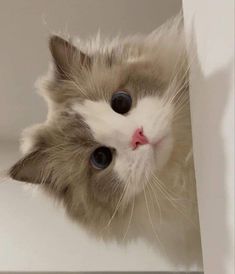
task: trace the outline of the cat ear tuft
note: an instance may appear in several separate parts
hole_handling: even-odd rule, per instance
[[[85,54],[69,42],[58,36],[55,35],[50,37],[49,44],[50,51],[55,65],[57,76],[62,79],[70,79],[72,71],[73,71],[74,67],[79,66],[89,65],[90,61],[90,57]]]
[[[43,167],[45,166],[46,158],[45,153],[42,152],[38,150],[28,154],[25,156],[20,160],[10,169],[8,173],[11,178],[15,180],[20,181],[27,182],[35,184],[39,184],[41,183],[43,178],[42,179]],[[46,183],[44,179],[43,181],[45,183]]]

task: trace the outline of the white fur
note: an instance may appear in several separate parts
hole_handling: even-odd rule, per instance
[[[95,139],[101,145],[111,147],[116,149],[116,156],[114,166],[114,170],[122,181],[133,185],[129,188],[127,200],[143,190],[144,185],[143,182],[146,182],[146,178],[156,169],[161,169],[169,158],[172,147],[171,123],[173,110],[171,105],[162,103],[164,101],[157,96],[146,96],[138,101],[137,106],[132,109],[127,115],[121,115],[113,111],[109,103],[105,101],[96,101],[86,100],[82,103],[77,103],[73,105],[73,110],[80,114],[92,131]],[[142,127],[145,135],[151,144],[139,146],[136,150],[132,150],[131,143],[132,135],[136,129]],[[163,137],[166,137],[159,146],[151,145],[155,143]]]

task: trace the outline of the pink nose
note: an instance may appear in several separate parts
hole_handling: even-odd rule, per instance
[[[136,129],[132,137],[131,145],[133,149],[133,150],[137,148],[140,145],[148,144],[149,142],[146,136],[144,135],[143,130],[142,128],[137,128],[139,129]]]

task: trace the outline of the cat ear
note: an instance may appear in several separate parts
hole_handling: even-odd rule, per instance
[[[90,63],[90,57],[79,50],[73,45],[67,41],[58,36],[54,35],[54,36],[50,37],[49,43],[49,47],[52,55],[56,71],[57,76],[62,79],[70,79],[72,70],[73,70],[74,66],[88,66]]]
[[[43,170],[46,164],[47,160],[46,153],[39,150],[27,154],[26,156],[25,156],[20,160],[10,169],[8,173],[11,178],[15,180],[20,181],[27,182],[35,184],[40,184],[43,179],[43,183],[46,183],[44,178],[42,178]]]

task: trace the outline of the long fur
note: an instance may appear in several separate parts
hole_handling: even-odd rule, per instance
[[[201,264],[201,253],[192,148],[188,84],[188,72],[190,67],[186,52],[182,18],[178,16],[147,36],[139,35],[124,38],[102,39],[100,35],[87,41],[76,39],[69,43],[56,37],[51,40],[50,45],[53,58],[53,63],[47,75],[38,82],[39,91],[47,101],[49,110],[47,121],[24,131],[22,144],[23,158],[12,167],[9,173],[12,178],[22,181],[39,184],[49,193],[64,203],[69,215],[97,235],[107,238],[114,237],[119,239],[128,235],[129,238],[142,237],[146,222],[150,222],[154,238],[149,238],[150,243],[155,241],[161,253],[166,252],[171,260],[178,264],[190,265]],[[144,124],[150,139],[159,138],[161,132],[170,136],[156,154],[146,147],[133,153],[124,145],[140,120]],[[118,150],[115,160],[106,170],[99,173],[89,165],[89,158],[94,148],[103,143]],[[131,91],[134,107],[132,112],[126,117],[114,114],[109,106],[112,93],[123,88]]]

